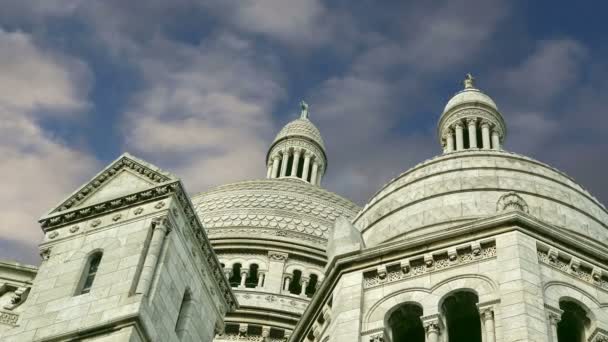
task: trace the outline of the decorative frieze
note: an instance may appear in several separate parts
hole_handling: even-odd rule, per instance
[[[9,326],[14,326],[18,323],[17,322],[19,316],[17,314],[3,311],[0,311],[0,324],[11,325]]]
[[[608,271],[597,266],[587,264],[576,258],[552,247],[548,248],[541,248],[543,247],[537,249],[538,261],[579,279],[608,291]]]
[[[483,243],[476,242],[456,249],[452,248],[427,254],[415,256],[392,264],[381,265],[375,270],[364,273],[364,288],[369,288],[421,275],[471,263],[491,258],[496,257],[496,250],[495,241],[481,242]]]

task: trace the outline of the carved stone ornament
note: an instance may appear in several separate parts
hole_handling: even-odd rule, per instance
[[[440,330],[440,326],[438,321],[434,321],[432,322],[425,322],[424,325],[425,330],[427,333],[439,333]]]
[[[509,193],[502,195],[499,199],[497,203],[497,212],[510,211],[521,211],[529,214],[529,208],[525,200],[521,196],[514,192],[509,192]]]
[[[59,236],[59,233],[56,231],[54,231],[50,233],[49,236],[50,239],[54,239]]]
[[[274,261],[286,261],[288,256],[288,254],[286,253],[277,252],[273,251],[269,251],[268,254],[269,260]]]
[[[370,336],[370,342],[384,342],[384,335],[381,331],[381,333],[377,333],[373,335]]]
[[[140,208],[135,209],[134,214],[137,215],[141,215],[139,214],[143,213],[144,209],[142,207],[138,207]]]
[[[154,207],[157,209],[160,209],[164,207],[165,206],[165,202],[163,201],[158,202]]]
[[[69,229],[70,233],[76,233],[80,229],[78,225],[74,225],[76,226],[73,226]]]
[[[117,221],[121,219],[122,217],[122,215],[121,214],[117,214],[113,216],[112,219],[112,220],[116,222]]]
[[[91,224],[92,227],[96,227],[100,225],[101,224],[101,220],[100,219],[96,219],[92,221]]]
[[[45,261],[49,259],[51,254],[51,248],[47,248],[49,247],[41,249],[39,253],[42,260]]]

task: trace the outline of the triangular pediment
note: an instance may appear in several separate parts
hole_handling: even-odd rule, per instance
[[[177,177],[127,153],[125,153],[105,168],[89,181],[83,185],[55,208],[46,215],[50,215],[68,210],[85,207],[119,198],[157,186],[159,184],[179,179]]]

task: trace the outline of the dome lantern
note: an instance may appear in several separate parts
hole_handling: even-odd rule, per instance
[[[271,145],[267,154],[267,178],[291,178],[298,179],[319,186],[322,178],[327,168],[327,160],[325,151],[324,142],[318,129],[309,119],[309,107],[307,103],[302,100],[301,105],[300,117],[290,122],[281,129]]]
[[[438,135],[445,154],[446,153],[468,150],[488,149],[501,150],[506,136],[506,124],[495,103],[490,97],[475,87],[475,79],[469,72],[463,82],[464,88],[450,99],[446,105],[438,125]]]

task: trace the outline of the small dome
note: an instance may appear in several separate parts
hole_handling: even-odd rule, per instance
[[[306,138],[316,143],[324,150],[325,150],[324,142],[318,129],[308,118],[299,118],[284,126],[274,139],[273,144],[287,137],[292,137],[297,136]]]
[[[499,110],[498,109],[494,101],[487,95],[482,92],[478,89],[474,88],[466,88],[459,92],[449,100],[444,109],[443,113],[445,113],[457,106],[466,103],[481,103],[491,107],[495,110]]]

